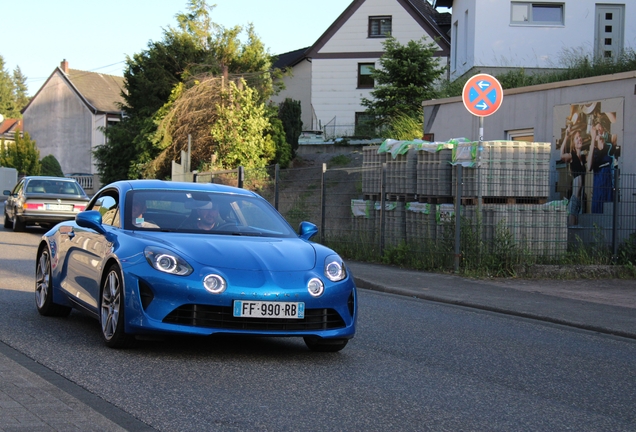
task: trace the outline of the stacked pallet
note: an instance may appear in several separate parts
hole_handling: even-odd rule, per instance
[[[476,197],[481,193],[481,197],[547,198],[549,194],[549,171],[551,152],[551,143],[536,143],[513,141],[490,141],[482,143],[481,152],[478,143],[462,143],[458,146],[462,151],[457,153],[463,155],[462,159],[454,158],[455,165],[461,163],[464,168],[462,172],[463,184],[462,197]],[[456,182],[457,170],[456,165],[453,171],[453,195],[456,195]]]

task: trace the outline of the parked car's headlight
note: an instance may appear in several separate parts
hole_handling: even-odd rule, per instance
[[[144,253],[147,260],[151,266],[157,270],[167,273],[183,276],[186,276],[192,273],[193,269],[185,260],[176,254],[166,249],[150,246],[145,248]]]
[[[342,260],[339,256],[335,255],[331,255],[326,258],[325,263],[324,272],[326,277],[333,282],[337,282],[342,280],[346,278],[346,272],[344,264]]]

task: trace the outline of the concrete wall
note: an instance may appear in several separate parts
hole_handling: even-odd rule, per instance
[[[64,173],[77,172],[94,173],[91,150],[94,134],[102,134],[94,129],[98,125],[93,123],[93,116],[81,99],[56,72],[39,92],[23,114],[24,129],[36,143],[42,158],[48,155],[53,155],[59,162]]]

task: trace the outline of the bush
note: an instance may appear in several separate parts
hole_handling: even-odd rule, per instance
[[[64,177],[64,175],[60,165],[57,159],[52,155],[47,155],[40,161],[41,167],[40,174],[46,176]]]

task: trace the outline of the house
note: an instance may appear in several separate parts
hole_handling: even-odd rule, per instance
[[[22,124],[23,123],[22,119],[6,119],[0,114],[0,141],[4,140],[6,142],[14,142],[16,132],[17,133],[21,133],[22,129],[23,129]]]
[[[573,55],[585,54],[600,58],[620,56],[624,48],[636,48],[636,25],[626,26],[636,15],[636,5],[633,1],[619,0],[544,0],[538,1],[484,0],[434,0],[434,7],[452,7],[450,73],[450,79],[454,80],[463,76],[472,76],[477,71],[494,75],[513,69],[522,68],[529,72],[564,68]]]
[[[36,143],[41,157],[52,155],[59,161],[63,172],[92,174],[97,178],[93,151],[96,147],[105,143],[105,137],[101,129],[121,120],[122,114],[120,106],[123,102],[124,78],[92,72],[70,69],[67,61],[63,60],[33,97],[29,103],[22,111],[24,129]]]
[[[361,104],[362,98],[371,98],[374,82],[369,76],[372,67],[378,67],[383,51],[382,43],[390,34],[403,44],[424,38],[428,42],[434,42],[442,66],[446,66],[450,50],[450,44],[445,27],[448,22],[449,14],[439,13],[425,0],[354,0],[312,46],[280,55],[276,67],[291,67],[293,75],[284,79],[286,89],[271,100],[276,104],[288,98],[301,101],[303,128],[307,130],[324,129],[326,137],[355,135],[355,127],[364,122],[364,108]]]

